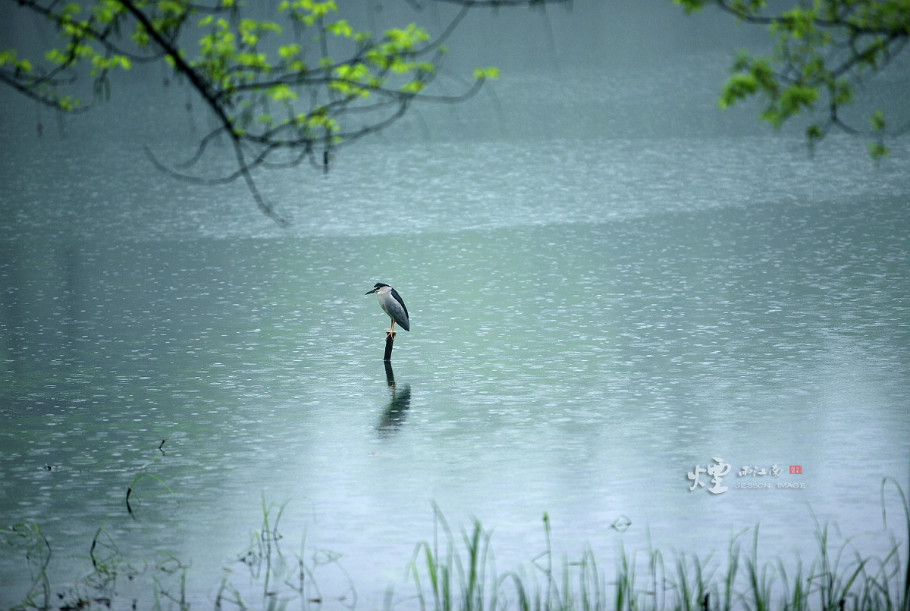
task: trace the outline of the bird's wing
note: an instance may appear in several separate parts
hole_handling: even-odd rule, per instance
[[[391,292],[392,297],[399,303],[404,311],[406,317],[409,319],[409,315],[406,307],[401,297],[396,290],[392,287]]]

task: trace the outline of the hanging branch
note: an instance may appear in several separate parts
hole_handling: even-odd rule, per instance
[[[436,78],[445,55],[445,44],[472,8],[493,4],[471,0],[445,0],[458,6],[438,37],[413,24],[380,33],[357,31],[337,13],[334,1],[286,0],[278,3],[274,20],[247,18],[233,0],[212,0],[209,5],[180,0],[153,3],[145,0],[102,0],[62,3],[56,0],[7,0],[53,24],[62,38],[62,47],[48,51],[42,64],[19,57],[16,50],[0,50],[0,81],[47,105],[66,111],[89,109],[107,95],[111,72],[129,69],[134,62],[165,61],[179,78],[201,99],[216,124],[200,139],[194,153],[182,163],[167,166],[146,149],[153,164],[168,174],[198,184],[215,185],[242,179],[259,209],[282,226],[287,222],[257,188],[256,170],[294,167],[306,161],[326,172],[335,151],[385,129],[404,116],[414,103],[459,103],[473,96],[498,72],[491,68],[474,70],[474,79],[455,95],[440,95],[428,90]],[[211,142],[226,136],[232,149],[234,169],[218,177],[204,177],[192,172],[212,153]],[[94,80],[94,98],[89,104],[66,92],[86,69]],[[539,5],[540,0],[509,0],[500,5]]]
[[[688,13],[699,10],[706,4],[713,5],[747,23],[766,26],[775,44],[772,55],[756,57],[744,52],[739,55],[721,94],[720,105],[725,107],[754,96],[760,97],[765,104],[759,118],[777,127],[796,115],[813,113],[820,104],[824,109],[820,119],[812,122],[805,131],[811,147],[834,129],[875,139],[869,146],[871,157],[876,158],[889,154],[883,140],[910,132],[910,123],[889,128],[882,112],[875,109],[869,117],[869,128],[863,129],[844,121],[841,110],[854,102],[854,93],[866,77],[873,76],[888,68],[904,50],[910,37],[910,4],[901,0],[866,0],[854,2],[827,0],[799,4],[790,10],[768,15],[763,0],[673,0]]]

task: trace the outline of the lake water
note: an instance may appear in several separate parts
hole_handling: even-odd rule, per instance
[[[279,526],[287,559],[304,547],[327,605],[356,607],[379,608],[390,586],[396,608],[415,606],[405,571],[418,542],[434,540],[434,504],[457,535],[476,518],[490,531],[498,571],[527,570],[546,546],[542,514],[549,515],[554,551],[573,560],[589,545],[602,567],[610,567],[618,547],[723,556],[733,535],[760,525],[760,550],[767,559],[814,559],[816,523],[834,522],[862,554],[882,554],[900,532],[900,501],[887,486],[888,529],[882,529],[882,479],[893,478],[907,489],[910,472],[910,157],[904,145],[877,166],[868,161],[863,141],[832,137],[810,158],[800,137],[737,132],[721,118],[682,123],[656,116],[657,133],[626,133],[609,112],[557,131],[540,105],[482,138],[497,117],[443,109],[427,120],[430,141],[412,124],[340,155],[327,178],[305,168],[261,177],[265,193],[294,223],[283,230],[258,213],[242,185],[202,189],[172,180],[152,169],[140,147],[144,142],[163,157],[183,156],[202,120],[174,112],[185,137],[130,122],[130,105],[67,123],[62,136],[49,116],[43,138],[34,137],[33,106],[5,99],[0,156],[0,526],[36,522],[54,550],[49,568],[54,593],[91,571],[90,544],[101,527],[103,544],[139,568],[173,558],[186,565],[186,596],[195,608],[211,608],[224,580],[255,607],[264,587],[241,561],[263,519],[262,504],[284,507]],[[397,336],[390,374],[381,362],[387,318],[367,291],[379,280],[397,287],[411,313],[411,331]],[[32,582],[24,552],[0,554],[0,608],[20,602]],[[120,588],[127,607],[131,590],[148,593],[168,579],[148,570]],[[731,469],[716,486],[704,472],[717,458]],[[507,107],[526,90],[506,80],[499,91]],[[607,93],[592,90],[576,100],[585,109]],[[466,125],[462,137],[447,135],[446,122]]]

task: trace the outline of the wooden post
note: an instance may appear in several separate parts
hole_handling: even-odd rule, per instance
[[[392,390],[394,395],[395,382],[393,370],[391,364],[389,360],[384,360],[384,366],[385,370],[387,379],[387,384]]]
[[[393,347],[395,332],[387,333],[385,346],[384,357],[384,361],[388,362],[390,360]]]

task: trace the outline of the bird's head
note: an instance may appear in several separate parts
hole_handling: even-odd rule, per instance
[[[377,282],[374,286],[374,288],[366,293],[365,292],[366,295],[374,293],[378,291],[383,287],[390,286],[388,285],[383,283]]]

